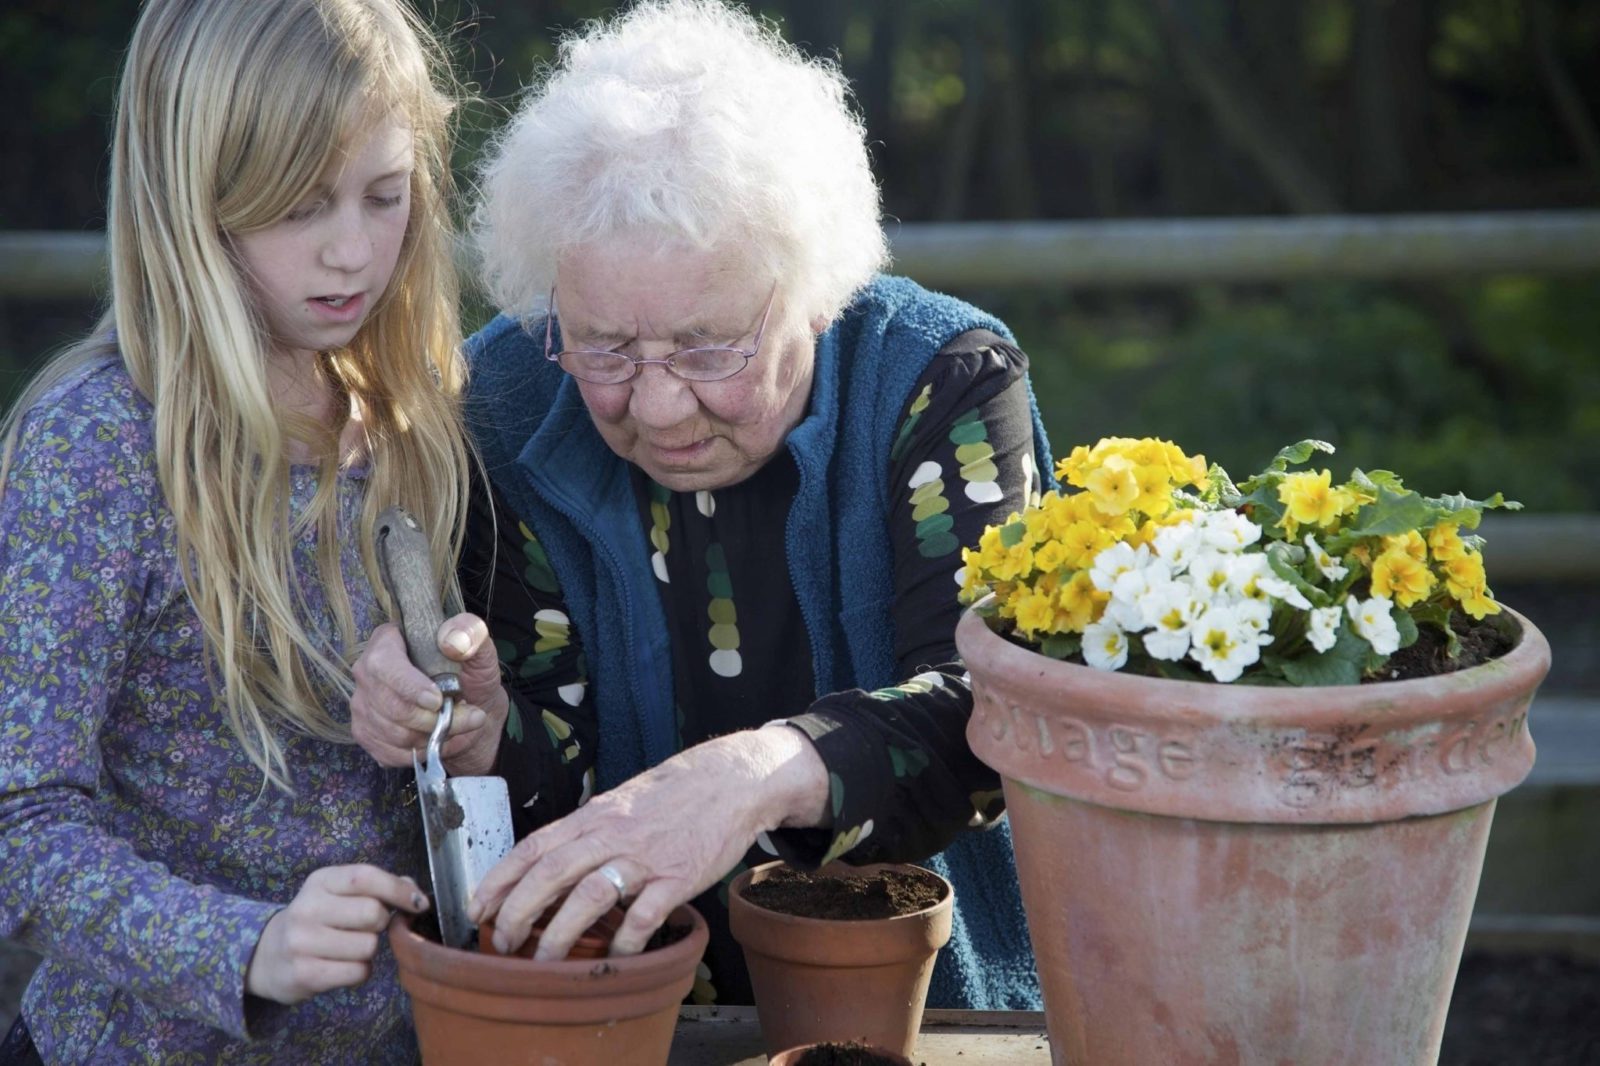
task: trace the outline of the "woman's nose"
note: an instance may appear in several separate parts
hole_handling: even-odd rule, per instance
[[[667,429],[682,422],[697,410],[698,401],[689,383],[671,373],[665,365],[649,364],[640,367],[632,383],[629,411],[636,420],[654,429]]]

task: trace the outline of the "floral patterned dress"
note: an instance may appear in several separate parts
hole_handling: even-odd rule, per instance
[[[906,680],[886,690],[816,694],[807,633],[785,560],[785,523],[798,477],[786,450],[744,482],[716,491],[673,493],[634,469],[635,493],[670,631],[680,747],[782,717],[811,738],[830,773],[832,826],[771,833],[717,886],[694,901],[711,928],[711,941],[691,998],[698,1002],[752,1002],[742,952],[727,930],[727,888],[738,872],[777,856],[806,867],[842,857],[853,863],[917,860],[939,851],[963,828],[990,823],[1003,812],[998,777],[969,753],[964,734],[973,699],[954,647],[961,546],[976,543],[985,525],[1001,520],[1039,491],[1023,353],[994,334],[974,330],[945,347],[910,392],[887,462],[900,489],[888,516],[895,568],[895,650]],[[481,492],[475,501],[461,573],[468,608],[487,617],[514,698],[498,770],[508,778],[520,835],[572,810],[593,792],[596,722],[578,637],[571,629],[555,576],[534,533],[499,504],[499,523]]]
[[[118,361],[107,361],[57,387],[28,413],[0,505],[0,933],[46,955],[23,1000],[23,1014],[45,1061],[69,1063],[411,1063],[417,1052],[391,954],[383,948],[366,983],[285,1006],[246,995],[243,980],[261,929],[319,867],[365,861],[398,873],[416,873],[421,854],[416,810],[405,803],[406,774],[381,769],[362,750],[280,730],[296,794],[268,788],[235,739],[206,675],[198,619],[185,595],[175,550],[173,521],[155,475],[151,410]],[[339,477],[341,556],[360,634],[381,621],[353,539],[366,481],[354,468]],[[336,646],[336,633],[315,580],[300,581],[309,625]],[[315,469],[297,467],[291,472],[292,508],[299,512],[317,491]],[[315,575],[315,528],[293,545],[298,572]],[[329,713],[349,719],[344,701],[330,696]]]

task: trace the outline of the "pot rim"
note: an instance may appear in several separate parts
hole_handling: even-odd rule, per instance
[[[729,906],[731,911],[735,897],[740,905],[760,914],[767,920],[784,920],[802,928],[850,924],[886,926],[907,921],[922,921],[939,912],[953,908],[954,888],[948,880],[934,871],[914,863],[875,863],[852,866],[837,860],[821,868],[820,872],[837,869],[837,873],[824,875],[842,877],[868,876],[881,871],[913,870],[937,879],[945,891],[938,902],[913,912],[876,919],[833,919],[789,914],[761,906],[742,895],[742,889],[749,886],[757,876],[782,866],[792,865],[779,858],[742,871],[729,885]]]
[[[635,955],[539,962],[515,956],[490,955],[473,950],[448,948],[415,932],[415,916],[398,910],[387,926],[391,947],[402,968],[426,980],[481,991],[511,994],[531,984],[538,984],[541,996],[584,997],[592,995],[594,978],[606,975],[608,992],[619,993],[669,982],[680,976],[690,954],[698,961],[705,949],[709,935],[708,925],[698,911],[688,904],[681,904],[669,914],[666,924],[690,925],[689,933],[667,946]]]
[[[1549,645],[1535,625],[1507,607],[1508,623],[1521,630],[1514,647],[1497,659],[1449,674],[1347,686],[1272,687],[1177,680],[1102,670],[1050,658],[1004,639],[970,608],[957,625],[956,646],[971,676],[974,704],[966,735],[973,754],[1001,774],[1008,790],[1019,784],[1059,797],[1132,812],[1239,823],[1355,824],[1448,813],[1491,801],[1525,779],[1536,754],[1527,723],[1529,705],[1550,664]]]
[[[1037,674],[1073,688],[1088,680],[1108,699],[1137,696],[1155,686],[1171,696],[1160,719],[1210,716],[1221,722],[1247,722],[1263,725],[1313,725],[1321,718],[1344,720],[1354,713],[1377,720],[1397,715],[1423,720],[1437,715],[1436,705],[1468,689],[1496,699],[1500,689],[1509,694],[1523,687],[1530,678],[1542,679],[1551,665],[1548,640],[1529,619],[1507,606],[1503,610],[1517,630],[1515,646],[1500,657],[1463,670],[1424,677],[1342,686],[1267,686],[1172,679],[1098,669],[1082,664],[1054,659],[1005,639],[970,607],[964,611],[957,627],[957,644],[977,642],[1002,674]],[[1313,697],[1340,703],[1338,709],[1309,708],[1304,704]],[[1286,697],[1287,692],[1303,694],[1298,701]],[[994,599],[991,593],[978,604]]]

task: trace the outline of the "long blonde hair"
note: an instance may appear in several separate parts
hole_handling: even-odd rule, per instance
[[[233,732],[269,782],[291,791],[278,725],[336,742],[349,742],[349,727],[326,711],[329,698],[352,691],[349,664],[360,639],[338,557],[338,431],[276,414],[267,377],[268,338],[229,239],[279,221],[323,179],[357,131],[376,116],[400,115],[411,125],[416,153],[409,222],[391,284],[351,343],[322,360],[331,384],[361,409],[370,464],[359,535],[366,574],[383,596],[370,540],[376,514],[391,502],[427,516],[435,571],[452,601],[454,564],[464,524],[468,454],[459,409],[464,378],[449,209],[452,88],[439,44],[403,0],[149,0],[135,30],[119,87],[107,219],[112,302],[91,336],[53,359],[5,419],[0,488],[4,485],[24,413],[49,389],[89,363],[115,352],[153,408],[157,472],[175,522],[178,556],[188,594],[203,624],[207,663]],[[329,650],[310,633],[293,563],[293,541],[313,522],[317,529],[317,569],[342,646]],[[306,439],[320,456],[318,493],[292,529],[286,438]]]

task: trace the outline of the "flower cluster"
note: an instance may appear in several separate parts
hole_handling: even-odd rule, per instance
[[[1478,620],[1501,611],[1486,583],[1479,538],[1470,534],[1486,508],[1519,508],[1497,494],[1488,501],[1421,497],[1390,471],[1356,472],[1337,485],[1328,470],[1290,472],[1330,445],[1307,440],[1282,450],[1263,472],[1236,485],[1225,471],[1163,440],[1111,438],[1077,448],[1056,466],[1056,476],[1074,491],[1053,492],[983,534],[978,547],[963,550],[962,597],[968,603],[994,593],[979,609],[1003,620],[1019,637],[1055,657],[1078,655],[1091,666],[1113,670],[1128,667],[1170,676],[1310,685],[1352,683],[1378,671],[1392,653],[1416,640],[1418,623],[1440,627],[1452,656],[1460,653],[1450,616],[1457,609]]]

